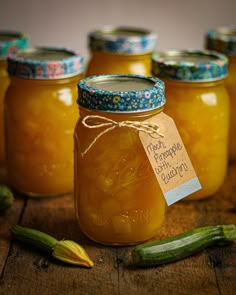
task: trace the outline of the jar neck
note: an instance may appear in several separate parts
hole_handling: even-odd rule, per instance
[[[80,107],[79,108],[80,114],[80,118],[82,119],[87,116],[94,116],[94,115],[103,117],[111,119],[115,121],[120,122],[126,120],[134,120],[138,121],[138,120],[142,121],[147,120],[152,117],[162,112],[164,108],[163,105],[162,107],[152,110],[137,112],[124,113],[110,112],[96,111],[87,109]]]
[[[41,85],[48,85],[63,84],[72,83],[76,83],[82,79],[83,77],[82,73],[81,75],[78,75],[66,78],[60,79],[44,79],[46,80],[38,79],[27,79],[13,76],[9,77],[11,78],[11,83],[16,84],[26,85],[30,83],[32,85],[36,85],[34,86]]]
[[[106,58],[111,60],[115,59],[124,60],[132,60],[147,59],[151,59],[152,53],[152,52],[145,53],[141,54],[127,54],[115,53],[105,52],[95,51],[91,51],[91,53],[94,57],[99,58]]]
[[[218,80],[214,81],[192,82],[190,81],[177,81],[165,79],[160,78],[165,84],[166,85],[170,85],[173,87],[188,87],[193,88],[210,87],[214,87],[221,86],[225,84],[225,78],[223,79]]]

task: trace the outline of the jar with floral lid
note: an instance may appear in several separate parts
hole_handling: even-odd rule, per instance
[[[235,162],[236,160],[236,141],[235,137],[236,121],[236,26],[232,26],[230,27],[222,27],[215,29],[209,31],[206,35],[206,47],[207,49],[216,51],[227,55],[228,59],[228,75],[226,78],[226,86],[229,94],[230,100],[230,111],[229,146],[229,157],[230,161]]]
[[[165,108],[165,112],[174,119],[194,168],[202,186],[202,190],[196,192],[186,199],[200,199],[208,197],[212,195],[218,191],[222,184],[227,171],[228,153],[229,106],[229,97],[225,85],[225,79],[227,75],[227,67],[228,61],[226,56],[212,52],[207,51],[187,50],[169,50],[153,54],[152,69],[153,75],[165,81],[167,102]]]
[[[74,163],[75,171],[75,187],[74,191],[76,208],[76,215],[82,231],[90,238],[100,243],[114,245],[135,244],[149,239],[154,236],[164,220],[166,208],[166,202],[143,147],[139,138],[138,132],[142,127],[147,131],[144,125],[151,117],[162,112],[165,101],[163,82],[155,78],[133,75],[101,75],[83,79],[79,84],[79,95],[78,102],[81,116],[75,128],[74,139],[75,145],[74,149],[75,157]]]
[[[4,141],[4,101],[5,93],[10,81],[8,76],[7,69],[7,56],[17,51],[18,50],[27,48],[29,44],[29,37],[24,34],[20,32],[6,31],[0,31],[0,166],[4,164],[5,160]]]
[[[151,57],[156,41],[157,36],[151,31],[143,28],[125,27],[103,27],[89,33],[89,47],[91,56],[86,69],[85,76],[105,74],[130,74],[151,75]]]
[[[11,82],[6,94],[5,105],[5,113],[6,147],[8,180],[12,187],[25,194],[33,197],[50,196],[59,195],[73,191],[73,132],[78,116],[77,106],[76,102],[77,96],[77,83],[82,78],[83,70],[83,57],[72,50],[60,48],[38,47],[19,51],[8,57],[8,71],[10,76]]]

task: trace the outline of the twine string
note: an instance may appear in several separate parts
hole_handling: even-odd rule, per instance
[[[138,131],[141,131],[147,133],[153,137],[155,137],[152,135],[157,135],[163,137],[165,136],[160,132],[160,127],[157,123],[145,121],[141,122],[142,121],[124,121],[118,122],[108,118],[102,116],[96,115],[89,115],[85,117],[84,117],[82,121],[82,124],[86,127],[90,129],[100,128],[104,127],[108,127],[107,128],[99,133],[93,140],[85,150],[81,154],[82,158],[85,155],[96,142],[99,138],[108,132],[118,127],[125,127],[132,128]],[[104,122],[100,123],[96,123],[96,122],[91,123],[92,119],[98,119]]]

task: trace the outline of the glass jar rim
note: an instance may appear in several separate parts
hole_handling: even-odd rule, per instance
[[[156,78],[147,76],[128,74],[108,74],[104,75],[92,76],[82,80],[78,83],[79,95],[77,102],[79,106],[87,109],[108,112],[120,112],[122,113],[139,112],[156,109],[162,107],[165,103],[164,86],[164,82]],[[99,85],[97,84],[103,84],[103,87],[93,87],[93,84]],[[119,88],[122,83],[126,85]],[[114,86],[115,82],[118,86]],[[118,87],[118,91],[114,89]],[[103,83],[107,86],[105,88]],[[147,87],[144,87],[146,83]]]
[[[227,75],[228,58],[225,55],[217,53],[213,51],[205,50],[196,50],[192,49],[182,50],[171,49],[165,51],[157,52],[152,55],[152,71],[155,76],[166,79],[179,81],[200,82],[213,81],[225,78]]]
[[[59,79],[66,78],[78,75],[84,72],[84,62],[83,58],[81,54],[73,50],[65,48],[47,47],[32,47],[17,52],[8,56],[8,72],[10,76],[14,76],[22,78],[33,79]]]
[[[119,26],[117,27],[109,26],[105,26],[89,33],[89,48],[93,51],[98,51],[114,53],[133,54],[139,54],[151,52],[154,50],[157,38],[156,34],[150,30],[142,28]]]

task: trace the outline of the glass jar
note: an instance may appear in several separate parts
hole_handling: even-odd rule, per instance
[[[9,56],[8,63],[8,70],[11,78],[11,82],[6,94],[5,107],[6,141],[6,147],[8,178],[10,184],[19,191],[30,196],[53,196],[71,192],[73,189],[73,134],[78,115],[76,100],[78,95],[77,86],[78,81],[82,78],[83,66],[83,58],[76,53],[70,50],[55,48],[30,48],[22,51],[19,51],[14,55]]]
[[[165,82],[167,103],[166,102],[165,112],[174,119],[185,146],[194,168],[202,186],[202,190],[196,192],[186,199],[200,199],[208,197],[215,193],[221,186],[225,176],[227,167],[227,159],[229,116],[229,100],[227,91],[225,87],[225,77],[227,73],[227,59],[224,55],[220,55],[209,52],[173,50],[157,53],[153,55],[153,74],[161,79]]]
[[[234,27],[223,27],[213,30],[209,31],[206,36],[206,48],[212,50],[222,53],[226,54],[228,58],[229,62],[228,69],[228,75],[226,79],[226,84],[230,99],[230,122],[229,145],[229,157],[231,161],[236,162],[236,141],[235,137],[236,123],[236,26]]]
[[[151,75],[151,58],[152,52],[155,46],[156,39],[156,35],[149,30],[126,27],[119,27],[115,28],[111,27],[105,27],[89,33],[89,47],[91,51],[91,57],[86,70],[85,76],[89,76],[103,74],[130,74]]]
[[[136,129],[127,127],[115,128],[113,122],[128,122],[145,121],[161,111],[165,102],[164,91],[164,84],[158,79],[132,75],[101,75],[82,80],[79,84],[79,95],[80,119],[76,126],[74,136],[75,145],[74,149],[75,155],[74,163],[75,171],[75,189],[74,189],[77,219],[82,230],[89,238],[100,243],[118,245],[138,243],[149,239],[154,236],[163,222],[166,208],[166,202],[141,142]]]
[[[0,166],[4,164],[5,160],[4,141],[4,110],[3,112],[4,106],[4,99],[6,90],[10,82],[9,79],[7,72],[7,55],[15,52],[19,49],[24,49],[28,47],[29,38],[24,34],[18,32],[0,31]]]

